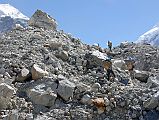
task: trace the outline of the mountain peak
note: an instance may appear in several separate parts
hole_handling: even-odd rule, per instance
[[[14,19],[20,18],[21,19],[29,20],[29,18],[21,13],[20,11],[9,4],[0,4],[0,17],[2,17],[9,16]]]
[[[159,46],[159,23],[154,26],[153,27],[153,28],[146,32],[142,35],[140,36],[136,42],[142,44],[147,43],[145,44],[150,44],[154,46]]]

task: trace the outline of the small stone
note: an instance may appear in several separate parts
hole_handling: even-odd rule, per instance
[[[84,95],[80,101],[82,102],[80,103],[87,104],[90,100],[91,99],[90,95],[86,94],[87,95]]]
[[[98,83],[94,83],[92,86],[91,90],[95,92],[97,92],[101,87],[102,86]]]
[[[111,109],[111,107],[110,106],[106,106],[106,110],[108,113]]]
[[[110,103],[109,99],[106,97],[104,97],[105,104],[107,107]]]
[[[115,99],[114,98],[110,98],[110,102],[113,102],[111,103],[115,102]]]
[[[16,81],[18,81],[22,82],[26,80],[30,77],[29,70],[25,68],[23,68],[20,73],[16,79]]]

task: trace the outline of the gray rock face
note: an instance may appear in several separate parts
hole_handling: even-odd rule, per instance
[[[9,115],[4,117],[2,120],[18,120],[19,118],[18,111],[12,111]]]
[[[53,38],[55,39],[50,40],[48,44],[51,49],[56,50],[58,50],[61,46],[62,48],[62,43],[60,42],[59,41],[57,38]]]
[[[29,97],[30,97],[32,101],[36,104],[37,104],[49,107],[53,106],[57,97],[57,95],[52,91],[45,91],[43,90],[42,92],[42,89],[38,90],[34,89],[31,89],[27,92],[28,96]]]
[[[59,85],[57,89],[57,93],[66,101],[68,101],[70,97],[74,96],[73,95],[74,90],[75,86],[74,83],[73,83],[68,80],[63,80],[59,82]]]
[[[159,106],[159,92],[158,92],[154,94],[151,99],[148,100],[144,102],[144,107],[148,109],[153,109],[158,106]]]
[[[6,98],[11,98],[16,92],[16,90],[12,87],[4,83],[1,83],[0,86],[0,96],[2,96]]]
[[[30,26],[33,26],[46,29],[49,30],[47,29],[52,30],[56,30],[57,24],[55,20],[55,19],[52,18],[44,12],[40,11],[42,10],[37,10],[30,19],[28,23]]]
[[[126,62],[125,64],[124,60],[114,60],[112,64],[113,64],[113,66],[118,68],[122,70],[126,70],[127,69]]]
[[[88,104],[90,102],[91,98],[88,94],[87,94],[83,96],[81,100],[81,103],[86,104]]]
[[[149,88],[154,88],[159,86],[159,76],[152,77],[152,76],[148,78],[147,84]]]
[[[89,64],[88,63],[88,67],[90,67],[90,68],[94,66],[103,66],[103,59],[104,61],[107,57],[107,54],[102,53],[98,51],[92,51],[94,52],[90,52],[90,53],[85,55],[86,59],[87,59]]]
[[[149,76],[148,72],[144,71],[141,71],[135,70],[135,78],[141,81],[142,82],[147,82],[147,81],[149,77]]]
[[[68,52],[64,51],[58,51],[56,54],[57,57],[62,59],[63,61],[67,61],[69,59]]]
[[[5,109],[7,109],[8,108],[10,103],[11,97],[13,97],[16,92],[16,90],[12,87],[4,83],[1,83],[0,86],[0,110]]]
[[[54,81],[47,79],[46,79],[44,83],[41,81],[37,81],[33,84],[29,86],[30,87],[26,89],[27,96],[32,100],[34,104],[45,106],[49,107],[53,106],[57,97],[56,92],[57,85]]]

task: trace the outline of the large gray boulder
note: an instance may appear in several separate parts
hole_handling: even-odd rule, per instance
[[[143,104],[145,108],[149,109],[153,109],[158,106],[159,106],[159,91],[153,95],[152,98],[151,98],[144,102],[144,104]]]
[[[51,30],[56,30],[57,25],[56,20],[51,17],[46,13],[40,10],[37,10],[30,19],[28,23],[30,26],[33,26],[46,29]]]
[[[1,96],[0,99],[0,110],[5,109],[7,109],[10,103],[10,98],[8,98]]]
[[[47,84],[49,83],[46,84],[42,83],[41,84],[37,84],[37,85],[33,87],[28,89],[27,92],[27,96],[31,99],[34,104],[42,105],[45,106],[49,106],[49,107],[53,106],[57,97],[56,90],[55,92],[57,85],[56,83],[52,84],[50,84],[50,88]]]
[[[56,57],[57,57],[63,60],[63,61],[67,61],[69,58],[68,52],[66,51],[60,51],[56,52]]]
[[[58,48],[62,47],[62,42],[59,42],[60,40],[56,38],[51,39],[48,43],[49,45],[49,47],[53,50],[58,50]]]
[[[42,91],[34,89],[32,89],[28,91],[28,95],[35,104],[41,104],[39,105],[49,106],[49,107],[54,105],[54,103],[57,97],[57,95],[53,92]]]
[[[4,83],[1,83],[0,86],[0,96],[2,96],[6,98],[11,98],[16,92],[16,90],[12,87]]]
[[[135,70],[135,78],[142,82],[147,82],[147,81],[149,77],[149,73],[147,71],[143,71]]]
[[[124,60],[112,60],[112,65],[116,68],[117,68],[121,70],[126,70],[127,68],[126,64]]]
[[[159,85],[159,76],[156,76],[152,77],[152,76],[148,78],[147,83],[148,87],[151,88],[158,87]]]
[[[63,80],[59,82],[59,85],[57,89],[57,93],[66,101],[68,101],[70,97],[74,96],[73,95],[74,90],[75,86],[76,85],[68,80]]]
[[[7,109],[9,104],[10,104],[11,97],[13,97],[13,96],[16,92],[16,90],[12,87],[4,83],[1,83],[0,86],[0,110],[3,109]]]
[[[19,120],[20,117],[17,110],[14,110],[10,111],[11,112],[7,115],[4,115],[2,120]],[[33,120],[31,119],[25,119],[28,120]]]
[[[97,66],[103,66],[103,59],[104,61],[107,57],[107,54],[105,53],[100,52],[97,50],[95,51],[93,51],[85,55],[85,57],[88,61],[87,67],[92,68],[90,67]]]

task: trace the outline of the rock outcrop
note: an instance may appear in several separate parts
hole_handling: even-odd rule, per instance
[[[49,30],[56,30],[57,24],[55,20],[56,19],[54,19],[51,17],[46,13],[40,10],[37,10],[33,15],[28,22],[29,25],[32,26],[33,26],[46,29]]]

